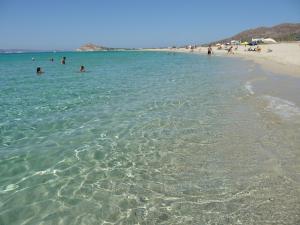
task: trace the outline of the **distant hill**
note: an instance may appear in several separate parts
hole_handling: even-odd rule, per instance
[[[93,44],[89,43],[87,44],[86,44],[82,46],[81,47],[76,49],[76,51],[103,51],[112,50],[112,48],[110,48],[106,47]]]
[[[253,29],[246,30],[233,36],[232,37],[217,41],[210,43],[211,44],[222,43],[226,43],[231,41],[232,40],[251,41],[252,38],[272,38],[276,40],[277,41],[300,41],[300,23],[286,23],[278,25],[271,27],[260,27]]]
[[[135,50],[135,48],[114,48],[106,47],[90,43],[86,44],[82,46],[81,47],[76,49],[76,51],[122,51]]]

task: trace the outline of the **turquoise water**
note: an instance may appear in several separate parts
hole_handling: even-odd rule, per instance
[[[264,75],[255,65],[230,58],[212,57],[190,54],[155,52],[99,52],[81,53],[68,52],[60,53],[0,54],[0,108],[0,224],[182,224],[297,224],[300,220],[300,151],[299,108],[292,103],[270,95],[256,94],[253,84]],[[37,77],[35,71],[39,65],[46,73]],[[63,55],[67,57],[66,66],[58,63]],[[87,73],[78,73],[80,65],[85,65]],[[53,57],[55,62],[48,61]]]

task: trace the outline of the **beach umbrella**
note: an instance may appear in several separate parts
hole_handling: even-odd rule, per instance
[[[241,45],[246,45],[250,44],[246,41],[241,43],[239,44]]]
[[[216,46],[221,46],[221,44],[219,43],[217,43]]]
[[[274,39],[270,38],[265,38],[267,39],[263,39],[262,42],[266,44],[270,44],[277,43]]]

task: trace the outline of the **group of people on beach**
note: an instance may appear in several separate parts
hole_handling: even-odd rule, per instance
[[[234,54],[233,50],[233,46],[231,46],[227,49],[227,53],[230,54]],[[208,55],[214,54],[213,53],[213,51],[211,45],[209,45],[208,50]],[[237,47],[234,49],[237,50]]]
[[[44,73],[44,72],[41,67],[37,67],[36,70],[37,75],[40,75]],[[61,64],[65,65],[66,63],[66,57],[64,57],[66,56],[62,57],[61,62]],[[86,72],[85,69],[86,68],[82,65],[81,64],[79,72]],[[52,58],[49,60],[52,62],[54,62],[54,59]],[[32,61],[35,61],[34,57],[33,59],[32,57]]]
[[[230,47],[226,49],[225,47],[225,49],[227,52],[227,54],[234,54],[234,50],[233,52],[234,49],[235,51],[238,50],[238,46],[236,45],[235,47],[231,45]],[[261,47],[258,45],[254,48],[249,47],[247,51],[252,51],[261,52]],[[210,44],[207,51],[208,55],[214,54],[213,53],[211,45]],[[218,48],[218,50],[222,50],[222,46],[218,46],[217,50]],[[267,52],[269,52],[273,51],[271,50],[269,51]]]

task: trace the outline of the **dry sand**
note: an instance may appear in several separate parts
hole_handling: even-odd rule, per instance
[[[261,45],[261,52],[247,51],[248,47],[240,46],[237,50],[233,51],[234,55],[241,56],[246,59],[250,59],[259,64],[263,66],[262,67],[272,71],[273,72],[292,75],[299,76],[300,78],[300,43],[278,43],[280,44],[275,44]],[[218,50],[214,47],[214,52],[217,54],[227,54],[226,50]],[[267,52],[270,48],[271,52]]]

